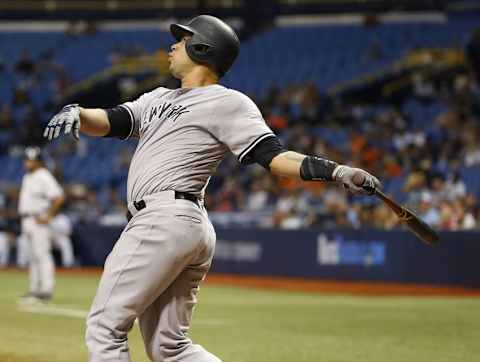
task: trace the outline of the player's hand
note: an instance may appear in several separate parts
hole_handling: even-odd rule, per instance
[[[76,104],[70,104],[63,107],[61,111],[54,116],[50,121],[46,127],[44,131],[43,136],[49,140],[59,137],[62,127],[64,130],[64,134],[70,134],[70,132],[77,141],[79,139],[80,121],[80,107]]]
[[[380,188],[381,184],[379,180],[374,176],[370,174],[364,170],[358,168],[354,168],[344,165],[340,165],[333,171],[333,177],[335,181],[342,183],[344,187],[350,191],[355,194],[373,194],[374,188]]]

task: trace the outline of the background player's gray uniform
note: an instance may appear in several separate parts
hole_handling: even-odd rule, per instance
[[[174,191],[188,192],[202,198],[209,179],[230,149],[242,163],[255,145],[273,134],[264,121],[256,105],[245,95],[216,84],[205,87],[172,90],[159,88],[123,105],[129,112],[133,121],[131,136],[139,137],[139,142],[129,170],[128,185],[129,210],[134,214],[107,260],[104,272],[87,323],[87,341],[92,361],[129,361],[127,334],[138,317],[147,352],[152,360],[169,362],[178,361],[200,362],[219,361],[219,359],[197,345],[192,344],[187,335],[199,285],[209,269],[214,253],[215,233],[204,208],[188,200],[175,199]],[[131,203],[144,199],[147,207],[137,212]]]
[[[27,241],[30,252],[29,275],[30,281],[29,292],[34,295],[50,295],[53,293],[55,281],[55,267],[53,257],[51,253],[52,240],[50,224],[43,224],[38,222],[36,218],[46,214],[51,204],[52,200],[63,195],[63,190],[52,174],[45,168],[42,167],[32,172],[26,173],[23,178],[19,198],[19,213],[22,217],[21,224],[22,235]]]

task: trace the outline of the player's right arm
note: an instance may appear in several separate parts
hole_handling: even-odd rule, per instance
[[[125,104],[110,109],[90,108],[83,108],[76,104],[70,104],[65,107],[51,119],[44,131],[44,137],[50,140],[59,137],[63,128],[65,134],[71,133],[75,139],[79,139],[80,132],[89,136],[108,137],[116,137],[125,139],[132,135],[135,123],[132,113]]]
[[[110,131],[111,126],[107,112],[103,109],[95,108],[85,108],[79,107],[80,109],[79,118],[80,116],[80,131],[85,134],[91,136],[99,136],[101,137],[107,135]]]
[[[152,91],[144,94],[134,101],[124,103],[115,107],[107,109],[93,108],[85,108],[81,107],[77,104],[70,104],[63,107],[61,111],[52,118],[45,129],[43,136],[51,140],[58,137],[62,132],[66,134],[72,134],[75,139],[79,140],[80,131],[84,134],[91,136],[106,137],[114,137],[122,139],[127,139],[130,137],[139,137],[140,120],[143,111],[145,107],[153,97],[160,96],[168,90],[165,88],[160,87]]]
[[[306,155],[293,151],[284,149],[280,142],[275,135],[263,140],[252,149],[246,156],[246,158],[261,165],[275,175],[299,179],[306,181],[335,181],[344,185],[344,187],[355,193],[368,193],[364,188],[370,189],[380,187],[380,182],[376,177],[361,169],[339,164],[336,162],[320,156],[314,155]],[[363,174],[364,178],[362,186],[358,186],[354,180],[354,178],[357,173]]]

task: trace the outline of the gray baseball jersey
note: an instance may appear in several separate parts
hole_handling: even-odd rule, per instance
[[[245,162],[247,154],[263,139],[274,136],[270,128],[266,125],[258,108],[248,97],[237,91],[226,88],[220,85],[212,85],[204,87],[185,89],[174,89],[159,88],[143,95],[135,101],[121,105],[128,110],[133,121],[130,136],[139,137],[139,142],[130,166],[127,189],[129,202],[139,200],[146,195],[165,190],[174,190],[188,192],[202,198],[209,179],[230,149],[240,162]]]

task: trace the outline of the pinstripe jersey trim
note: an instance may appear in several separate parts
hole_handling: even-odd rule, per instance
[[[274,134],[269,132],[261,135],[254,140],[250,145],[241,152],[238,158],[238,160],[241,164],[246,155],[260,142],[265,139],[271,137],[275,137],[275,135]]]
[[[119,106],[125,109],[126,109],[130,116],[131,120],[131,129],[129,135],[123,140],[127,140],[132,136],[135,126],[135,122],[133,113],[129,107],[123,104]]]

